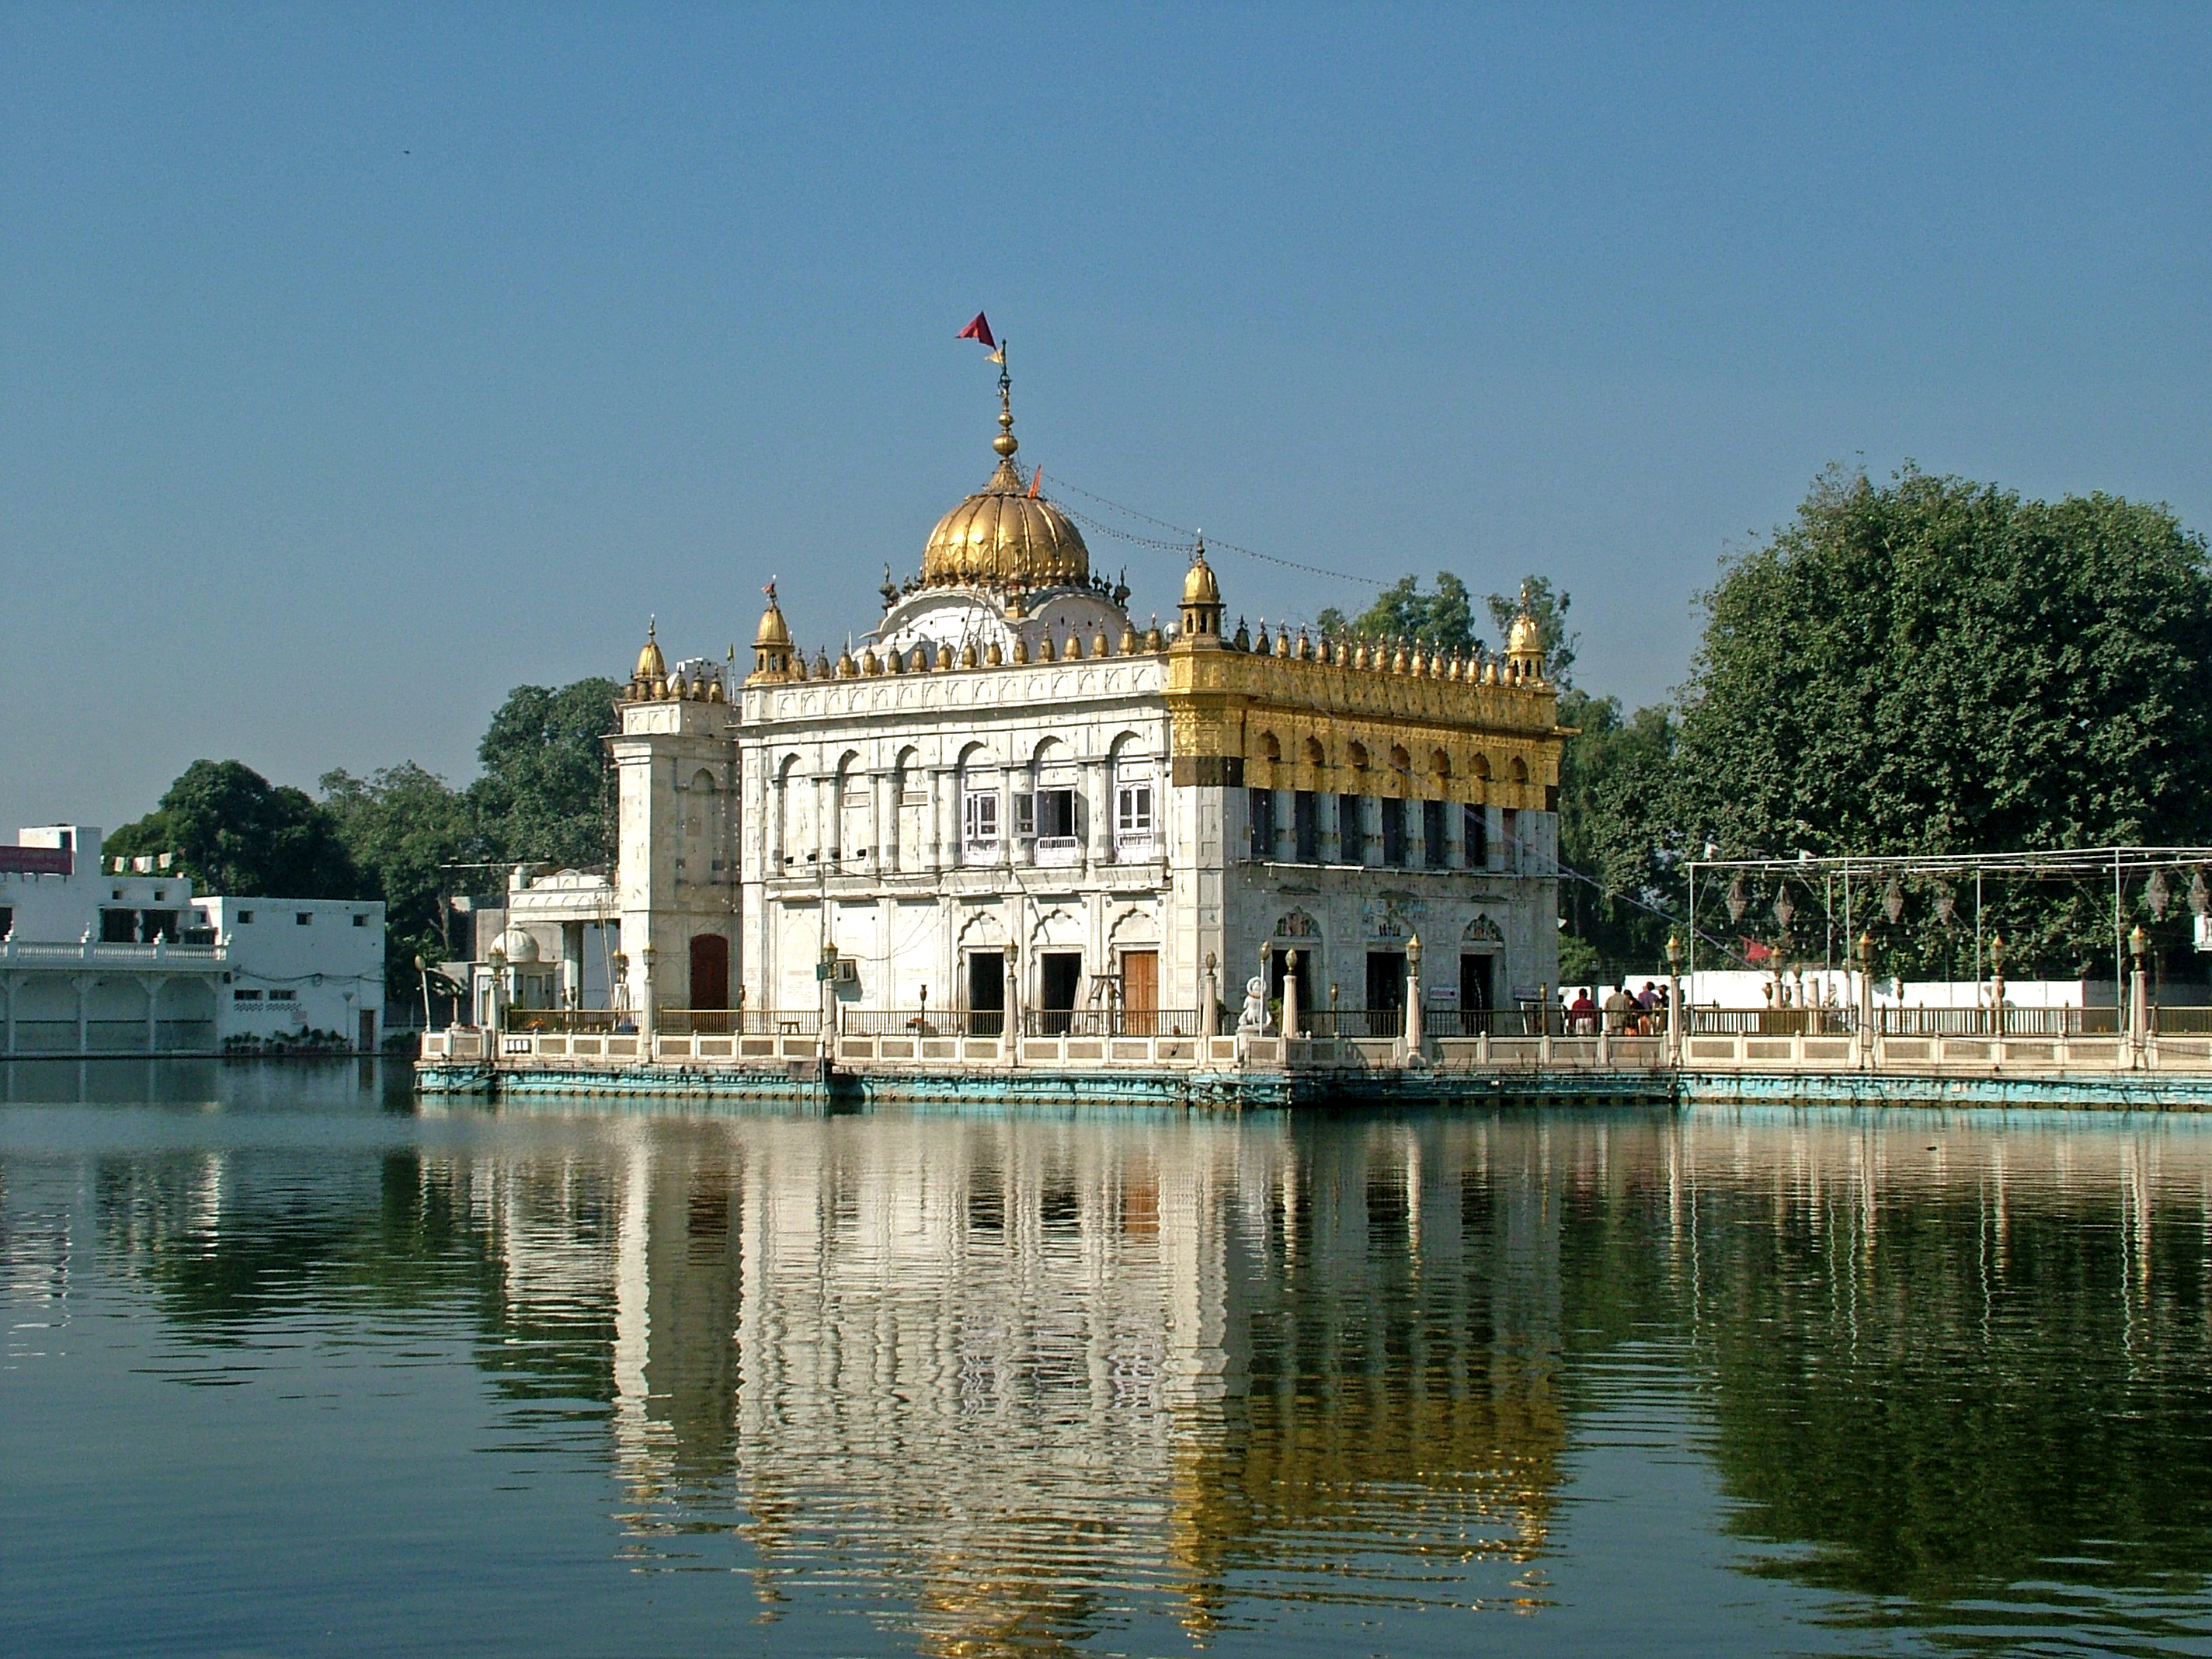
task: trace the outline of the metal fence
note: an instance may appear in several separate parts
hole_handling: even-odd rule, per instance
[[[1558,1007],[1547,1010],[1533,1005],[1507,1008],[1425,1009],[1422,1018],[1425,1036],[1441,1038],[1516,1037],[1571,1035],[1577,1018]],[[1300,1036],[1320,1039],[1332,1038],[1392,1040],[1404,1036],[1407,1017],[1402,1006],[1372,1008],[1335,1008],[1300,1012]],[[1600,1016],[1591,1015],[1586,1026],[1590,1035],[1597,1031]]]
[[[575,1032],[608,1032],[635,1029],[635,1016],[624,1010],[544,1009],[509,1006],[501,1011],[502,1028],[507,1031]]]
[[[822,1017],[819,1009],[787,1010],[757,1009],[713,1010],[665,1008],[657,1011],[653,1024],[660,1035],[812,1036],[818,1032]]]
[[[1133,1037],[1196,1036],[1200,1029],[1198,1009],[1133,1009],[1024,1010],[1021,1022],[1024,1036]]]
[[[1425,1032],[1437,1037],[1482,1037],[1500,1038],[1571,1035],[1578,1018],[1557,1006],[1547,1008],[1532,1005],[1506,1008],[1432,1009],[1424,1011]],[[1590,1016],[1586,1028],[1593,1034],[1598,1028],[1598,1016]]]
[[[1687,1035],[1819,1036],[1848,1036],[1856,1024],[1856,1018],[1849,1009],[1820,1007],[1731,1009],[1688,1007],[1684,1012],[1684,1029]]]
[[[2181,1006],[2160,1007],[2154,1006],[2149,1010],[2150,1030],[2156,1034],[2178,1035],[2212,1034],[2212,1006]],[[2103,1015],[2106,1018],[2101,1029],[2111,1030],[2112,1009],[2092,1009],[2084,1012],[2092,1016]]]
[[[1003,1034],[1006,1017],[1003,1011],[935,1007],[905,1009],[842,1009],[838,1030],[843,1034],[861,1036],[963,1036],[998,1037]]]
[[[2007,1006],[2000,1010],[1983,1008],[1879,1007],[1874,1011],[1874,1030],[1882,1036],[1911,1037],[1999,1036],[2045,1038],[2116,1034],[2115,1012],[2109,1008]],[[1860,1027],[1857,1011],[1846,1007],[1734,1009],[1691,1007],[1683,1013],[1687,1035],[1848,1036]],[[2153,1010],[2154,1030],[2212,1031],[2212,1010]],[[2160,1027],[2158,1022],[2167,1014],[2196,1018],[2197,1023]]]
[[[1403,1008],[1371,1009],[1336,1007],[1300,1011],[1297,1022],[1300,1036],[1322,1040],[1336,1038],[1390,1039],[1403,1034],[1405,1018]]]
[[[2045,1037],[2060,1037],[2083,1034],[2082,1010],[2076,1008],[1877,1008],[1875,1024],[1881,1035],[1905,1036],[1994,1036],[2002,1035]]]

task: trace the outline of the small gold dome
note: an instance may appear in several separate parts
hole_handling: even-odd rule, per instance
[[[1509,633],[1508,654],[1516,657],[1541,655],[1540,631],[1535,618],[1525,610],[1515,617]]]
[[[1220,592],[1216,577],[1206,559],[1201,544],[1188,571],[1183,586],[1182,603],[1185,605],[1212,605],[1220,604]]]
[[[657,642],[657,619],[649,620],[648,637],[637,659],[634,678],[648,682],[664,678],[666,673],[665,658]]]
[[[768,606],[760,621],[754,642],[756,649],[791,649],[792,636],[777,600],[771,591]]]

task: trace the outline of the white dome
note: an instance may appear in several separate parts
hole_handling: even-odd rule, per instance
[[[537,963],[539,959],[539,950],[536,940],[526,931],[519,927],[510,927],[501,936],[495,947],[510,964]]]

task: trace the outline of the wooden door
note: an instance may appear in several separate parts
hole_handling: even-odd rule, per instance
[[[717,934],[694,935],[690,943],[690,1006],[696,1010],[724,1010],[729,1006],[729,950],[727,939]]]
[[[1158,1036],[1158,952],[1152,950],[1129,950],[1121,954],[1122,995],[1125,1031],[1133,1036]]]

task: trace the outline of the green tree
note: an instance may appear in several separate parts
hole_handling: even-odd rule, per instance
[[[364,896],[362,877],[347,852],[332,815],[300,788],[275,785],[240,761],[197,760],[170,785],[155,812],[117,830],[106,842],[107,849],[121,856],[174,852],[183,870],[203,891],[219,895],[286,898],[347,898]]]
[[[1532,574],[1523,578],[1519,592],[1512,595],[1490,593],[1485,600],[1500,641],[1510,640],[1510,629],[1524,603],[1538,624],[1539,638],[1543,649],[1547,678],[1563,689],[1571,687],[1579,634],[1567,629],[1565,618],[1571,605],[1571,595],[1563,590],[1555,590],[1550,579]]]
[[[332,815],[349,853],[386,908],[386,994],[395,1000],[419,995],[419,980],[412,963],[418,954],[431,964],[452,957],[448,896],[457,888],[457,866],[492,858],[466,795],[451,789],[441,777],[410,762],[360,778],[341,769],[325,774],[319,782],[325,806]]]
[[[1906,468],[1886,488],[1834,468],[1818,480],[1792,523],[1729,562],[1704,603],[1708,622],[1682,701],[1668,813],[1679,846],[1712,843],[1726,854],[1956,853],[2202,841],[2209,827],[2202,781],[2212,760],[2212,594],[2203,538],[2185,530],[2168,509],[2098,495],[2042,503],[1995,487]],[[2087,894],[2041,894],[2024,887],[2005,896],[2018,969],[2071,974],[2110,961],[2110,910]],[[1894,967],[1932,958],[1939,941],[1925,933],[1892,939]]]
[[[612,842],[611,773],[603,741],[614,725],[613,709],[619,690],[612,681],[593,677],[558,689],[527,685],[515,688],[494,715],[478,750],[484,774],[467,792],[480,829],[495,857],[572,868],[609,863]]]
[[[1559,841],[1562,863],[1587,881],[1571,878],[1562,882],[1562,976],[1568,979],[1658,970],[1671,915],[1680,913],[1681,895],[1672,874],[1671,838],[1665,825],[1676,733],[1669,709],[1647,707],[1626,714],[1620,699],[1569,690],[1560,697],[1559,722],[1574,732],[1565,742],[1561,763]],[[1583,971],[1567,972],[1571,959]]]
[[[1418,578],[1408,574],[1388,588],[1357,618],[1348,618],[1339,608],[1325,608],[1316,620],[1322,633],[1332,636],[1352,635],[1387,640],[1407,639],[1432,643],[1446,651],[1472,654],[1482,641],[1475,629],[1471,592],[1463,580],[1450,572],[1438,572],[1434,592],[1423,593]]]

